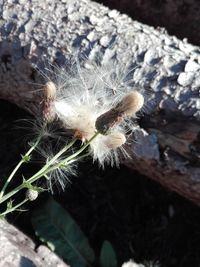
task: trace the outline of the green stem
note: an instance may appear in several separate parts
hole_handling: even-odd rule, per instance
[[[67,165],[77,160],[81,157],[82,159],[84,156],[84,155],[78,157],[90,144],[96,137],[99,133],[95,133],[91,139],[76,152],[70,156],[63,160],[58,163],[56,163],[57,159],[63,154],[74,144],[76,140],[72,140],[69,144],[65,146],[44,166],[35,174],[27,180],[17,187],[10,192],[3,196],[0,200],[0,204],[4,202],[8,199],[14,195],[19,191],[24,188],[26,188],[26,184],[31,184],[36,181],[40,178],[44,176],[49,172],[56,169],[60,168],[61,165]],[[88,156],[88,152],[85,156]]]
[[[72,159],[76,158],[76,156],[77,156],[85,150],[90,144],[97,136],[99,133],[100,132],[96,132],[88,142],[84,145],[76,152],[67,158],[66,161],[67,162]]]
[[[4,202],[8,199],[14,195],[19,191],[24,188],[25,188],[25,186],[23,182],[22,184],[13,189],[12,191],[4,195],[0,200],[0,204]]]
[[[91,153],[87,153],[81,156],[79,156],[90,144],[96,137],[99,133],[100,132],[96,132],[88,142],[84,145],[76,152],[70,156],[63,160],[51,167],[50,168],[48,171],[49,172],[57,169],[64,165],[64,166],[68,165],[73,162],[83,158],[89,155]],[[33,181],[32,179],[31,181],[29,180],[33,178],[32,176],[27,182],[31,182],[31,183],[35,181],[35,180]],[[37,177],[36,181],[38,179]],[[44,177],[44,174],[43,175]]]
[[[50,168],[53,163],[55,163],[55,162],[58,158],[60,156],[64,153],[74,144],[76,140],[72,140],[70,143],[65,146],[44,166],[34,175],[26,181],[24,182],[20,185],[15,188],[10,192],[0,198],[0,204],[4,202],[8,199],[14,195],[19,191],[24,188],[26,188],[26,184],[28,183],[32,183],[40,178],[50,171],[51,168]]]
[[[28,200],[27,198],[21,202],[13,207],[9,209],[8,209],[4,212],[0,214],[0,216],[4,216],[9,213],[14,211],[27,202],[28,202],[29,198]]]
[[[67,145],[63,147],[64,148],[60,150],[47,164],[40,169],[37,173],[27,180],[27,183],[32,183],[36,181],[43,176],[49,172],[52,171],[52,165],[56,163],[57,159],[65,153],[69,148],[73,146],[73,144],[77,141],[75,140],[77,139],[73,140]],[[57,167],[58,168],[60,165]]]
[[[26,153],[14,169],[6,181],[0,193],[0,199],[2,198],[4,194],[6,189],[7,189],[7,187],[18,170],[25,161],[25,159],[24,158],[29,156],[35,148],[36,148],[40,141],[42,137],[42,135],[39,135],[39,136],[33,146],[31,146],[31,147]]]

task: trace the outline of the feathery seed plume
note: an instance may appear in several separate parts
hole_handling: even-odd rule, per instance
[[[90,68],[85,68],[81,67],[80,63],[76,62],[68,72],[62,69],[56,73],[55,85],[53,82],[47,83],[45,94],[52,99],[56,95],[53,106],[56,116],[61,120],[65,128],[74,134],[74,138],[80,139],[83,143],[89,141],[98,131],[99,133],[90,144],[89,149],[94,160],[98,161],[101,167],[106,163],[111,164],[119,164],[119,153],[128,155],[123,147],[126,140],[126,133],[132,131],[135,125],[132,119],[135,115],[142,107],[144,103],[144,96],[137,90],[130,90],[130,81],[128,81],[125,74],[123,79],[123,72],[118,68],[115,74],[115,65],[110,68],[93,64],[88,61],[86,65]]]

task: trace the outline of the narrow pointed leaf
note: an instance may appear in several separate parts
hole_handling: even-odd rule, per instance
[[[69,264],[73,267],[84,267],[89,266],[94,260],[94,252],[90,246],[88,241],[84,234],[76,223],[72,218],[68,212],[59,204],[50,197],[47,202],[42,206],[34,211],[32,215],[32,223],[35,231],[39,238],[44,242],[62,258]]]
[[[103,243],[100,254],[100,266],[103,267],[117,267],[117,258],[114,250],[110,242],[106,240]]]

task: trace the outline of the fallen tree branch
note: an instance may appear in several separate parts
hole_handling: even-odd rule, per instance
[[[142,88],[144,92],[151,91],[147,95],[147,103],[146,114],[139,122],[140,126],[136,132],[137,143],[133,142],[129,152],[134,156],[126,164],[144,174],[200,205],[200,139],[199,135],[200,105],[199,91],[200,83],[200,49],[176,38],[170,36],[162,29],[156,29],[131,20],[128,16],[119,14],[116,10],[111,10],[89,0],[73,1],[68,0],[64,1],[34,2],[29,1],[25,4],[14,4],[7,2],[2,5],[3,21],[1,25],[0,56],[0,98],[8,100],[25,109],[36,116],[42,116],[44,106],[42,105],[44,96],[41,90],[41,80],[34,67],[39,67],[43,72],[45,58],[53,64],[63,65],[68,57],[77,50],[86,55],[90,60],[94,60],[101,51],[99,60],[102,64],[114,57],[116,61],[133,67],[132,77],[134,84]]]

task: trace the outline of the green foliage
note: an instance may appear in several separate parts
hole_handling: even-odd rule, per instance
[[[103,267],[117,267],[117,258],[114,250],[110,242],[106,240],[103,243],[100,254],[100,266]]]
[[[46,191],[48,190],[41,187],[35,186],[34,186],[29,182],[27,182],[24,178],[23,180],[23,187],[31,190],[36,191],[39,193]]]
[[[34,211],[32,217],[32,223],[36,233],[43,242],[46,242],[49,247],[53,250],[68,263],[73,267],[84,267],[89,266],[94,260],[94,251],[90,246],[88,241],[84,234],[76,223],[72,218],[68,212],[55,201],[51,198],[45,203],[45,204]]]

